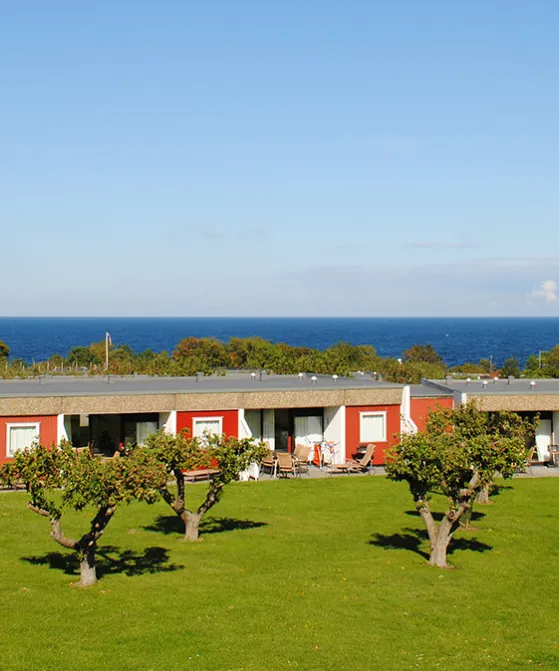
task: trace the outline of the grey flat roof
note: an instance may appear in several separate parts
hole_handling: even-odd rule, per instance
[[[198,393],[326,390],[347,389],[373,389],[378,390],[400,388],[404,385],[373,380],[370,376],[332,379],[332,376],[317,375],[314,381],[311,375],[305,375],[301,378],[297,375],[257,375],[233,373],[222,376],[177,377],[121,376],[46,376],[38,378],[15,380],[0,380],[0,397],[65,396],[82,396],[166,394],[171,393],[179,394]]]
[[[463,393],[477,395],[496,395],[559,394],[559,379],[543,379],[515,378],[509,382],[509,379],[489,380],[480,380],[471,378],[470,383],[465,380],[452,380],[447,383],[445,380],[431,380],[427,382],[440,388]],[[531,385],[532,380],[536,385]]]
[[[410,384],[410,396],[413,398],[425,398],[430,397],[437,398],[449,396],[453,396],[453,391],[450,387],[445,389],[436,387],[434,385],[426,384]]]

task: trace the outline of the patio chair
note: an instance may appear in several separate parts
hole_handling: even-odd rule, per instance
[[[269,469],[270,475],[274,478],[277,472],[277,461],[276,454],[272,450],[268,450],[268,452],[263,459],[261,465],[261,470],[264,471],[264,469]]]
[[[522,474],[528,474],[533,475],[533,469],[532,462],[536,453],[537,447],[535,444],[526,452],[526,462],[518,468],[517,473]]]
[[[101,454],[102,455],[95,455],[95,459],[96,458],[103,463],[107,463],[121,458],[120,452],[117,450],[111,457],[105,456]]]
[[[283,474],[286,478],[289,475],[295,476],[296,474],[295,462],[291,454],[286,452],[277,452],[277,465],[280,478]]]
[[[344,464],[330,464],[328,471],[329,474],[340,473],[348,473],[365,472],[369,473],[374,472],[374,466],[372,463],[374,457],[375,445],[371,443],[369,443],[363,455],[359,460],[351,459],[346,459]]]
[[[295,468],[298,474],[307,473],[309,472],[309,463],[310,453],[312,448],[309,446],[301,444],[296,444],[293,454],[293,458],[295,462]]]
[[[550,457],[550,467],[559,468],[559,446],[555,444],[551,444],[549,447]]]

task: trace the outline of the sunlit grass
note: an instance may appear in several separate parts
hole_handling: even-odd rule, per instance
[[[426,550],[420,519],[412,514],[412,503],[406,488],[377,476],[333,479],[234,484],[209,520],[202,542],[188,545],[180,541],[180,530],[165,505],[135,505],[119,510],[102,540],[101,582],[87,591],[68,586],[77,579],[73,558],[48,537],[48,522],[25,509],[25,493],[0,494],[0,595],[3,613],[0,658],[1,671],[61,671],[83,669],[178,671],[183,669],[226,670],[333,669],[492,669],[559,668],[558,630],[556,626],[559,549],[559,479],[518,480],[500,492],[493,505],[477,511],[486,514],[473,521],[478,530],[461,536],[450,559],[457,569],[449,571],[428,568],[421,553]],[[85,518],[73,517],[69,531],[76,531]],[[191,489],[199,496],[200,484]]]

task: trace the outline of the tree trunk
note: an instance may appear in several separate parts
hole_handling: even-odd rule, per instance
[[[185,510],[182,516],[182,518],[185,524],[185,530],[184,541],[194,542],[199,540],[199,528],[202,515]]]
[[[96,545],[94,541],[90,541],[84,546],[80,546],[80,580],[77,584],[81,587],[88,587],[96,584],[97,580],[95,561],[95,553]]]
[[[102,506],[98,511],[91,524],[90,532],[84,535],[80,540],[77,547],[80,558],[80,580],[77,586],[84,587],[88,587],[93,585],[97,582],[95,554],[97,542],[104,532],[105,529],[115,512],[115,508],[110,506]]]
[[[434,543],[432,544],[430,557],[428,563],[429,565],[441,568],[448,568],[447,557],[447,549],[452,536],[454,523],[446,517],[445,517],[439,526]]]
[[[481,489],[477,495],[475,500],[477,504],[487,505],[491,503],[490,494],[490,484],[487,484]]]
[[[471,521],[473,512],[473,508],[469,507],[463,514],[460,519],[460,523],[461,527],[465,530],[470,531],[476,529],[471,525]]]
[[[426,527],[430,543],[431,550],[433,548],[437,538],[437,526],[430,509],[428,502],[422,500],[417,502],[417,509]]]

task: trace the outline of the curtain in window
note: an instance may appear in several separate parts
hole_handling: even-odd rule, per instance
[[[552,441],[552,424],[551,420],[545,419],[540,419],[539,423],[536,429],[536,434],[535,438],[537,450],[538,461],[547,461],[550,457],[550,445]]]
[[[382,442],[386,440],[385,435],[385,416],[381,414],[365,414],[361,416],[361,429],[360,442],[364,443],[375,442]]]
[[[264,410],[263,415],[263,439],[268,445],[271,450],[275,450],[275,417],[274,410]]]
[[[321,443],[323,439],[322,417],[318,416],[304,416],[302,417],[295,417],[294,422],[295,444],[301,444],[311,446],[317,443]]]
[[[38,426],[34,425],[28,426],[14,426],[9,428],[8,453],[9,456],[13,456],[18,450],[22,450],[30,446],[35,440],[39,438],[39,431]]]
[[[158,422],[152,421],[145,421],[141,422],[136,422],[136,442],[139,444],[143,444],[148,437],[149,436],[157,432],[158,428]]]
[[[260,410],[245,410],[244,416],[251,433],[251,436],[259,440],[261,436],[261,414]]]
[[[193,427],[193,437],[203,437],[205,433],[212,434],[221,434],[221,421],[214,419],[207,419],[209,420],[201,419],[195,419]]]

